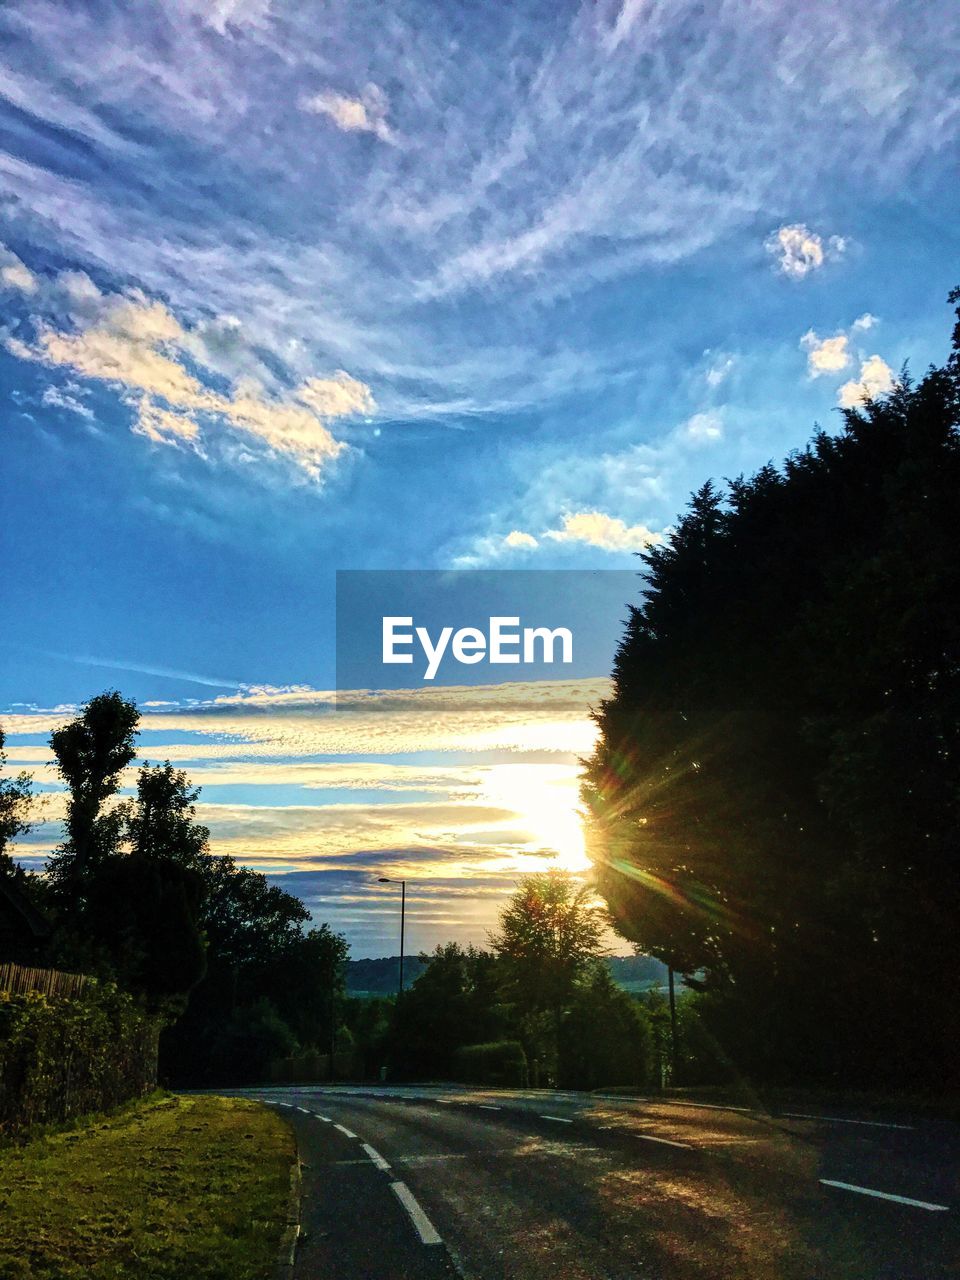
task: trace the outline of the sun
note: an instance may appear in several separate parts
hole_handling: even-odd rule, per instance
[[[529,833],[531,849],[542,850],[544,866],[557,867],[575,873],[581,873],[589,869],[579,805],[579,769],[576,764],[496,764],[488,770],[483,787],[484,800],[511,810],[515,815],[512,825]],[[525,855],[524,866],[529,865]]]

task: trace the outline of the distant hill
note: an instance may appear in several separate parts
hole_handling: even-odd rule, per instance
[[[398,984],[399,956],[351,960],[345,964],[345,981],[348,995],[366,997],[395,995]],[[654,986],[665,986],[667,981],[667,967],[660,961],[648,956],[607,957],[607,963],[614,981],[625,990],[632,992],[644,991]],[[405,956],[404,961],[404,986],[410,986],[424,969],[425,965],[418,956]]]

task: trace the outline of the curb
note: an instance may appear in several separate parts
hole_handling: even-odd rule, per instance
[[[291,1280],[295,1261],[297,1245],[301,1230],[301,1213],[302,1181],[301,1164],[298,1142],[295,1148],[295,1159],[290,1171],[290,1178],[284,1226],[278,1250],[277,1265],[277,1280]]]

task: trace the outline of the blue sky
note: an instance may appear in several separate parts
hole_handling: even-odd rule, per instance
[[[40,741],[58,715],[109,684],[147,704],[151,759],[171,751],[199,780],[215,841],[280,876],[353,937],[357,954],[389,950],[390,903],[369,887],[370,869],[389,858],[422,882],[422,946],[452,935],[479,940],[513,877],[555,837],[576,866],[575,837],[548,828],[555,783],[573,803],[576,751],[590,748],[586,710],[599,685],[557,695],[571,731],[524,731],[523,699],[507,699],[504,740],[491,745],[490,708],[460,718],[462,734],[422,747],[402,716],[385,729],[330,730],[324,691],[334,687],[334,571],[344,568],[634,568],[634,553],[665,534],[694,486],[780,458],[867,389],[881,393],[906,359],[917,372],[947,352],[947,290],[958,281],[959,12],[951,3],[668,4],[659,0],[510,5],[185,0],[137,4],[8,3],[0,15],[0,358],[5,546],[0,702],[14,757],[53,783]],[[470,771],[539,768],[539,810],[506,775],[436,775],[441,766]],[[321,864],[312,856],[333,829],[350,858]],[[55,800],[31,847],[37,857],[57,838]],[[519,812],[528,841],[505,841]]]

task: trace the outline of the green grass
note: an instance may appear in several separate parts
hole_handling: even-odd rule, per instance
[[[37,1139],[24,1146],[0,1151],[0,1280],[200,1280],[270,1280],[275,1271],[278,1246],[286,1215],[290,1170],[295,1154],[292,1132],[278,1116],[251,1100],[207,1097],[162,1097],[73,1131]]]

